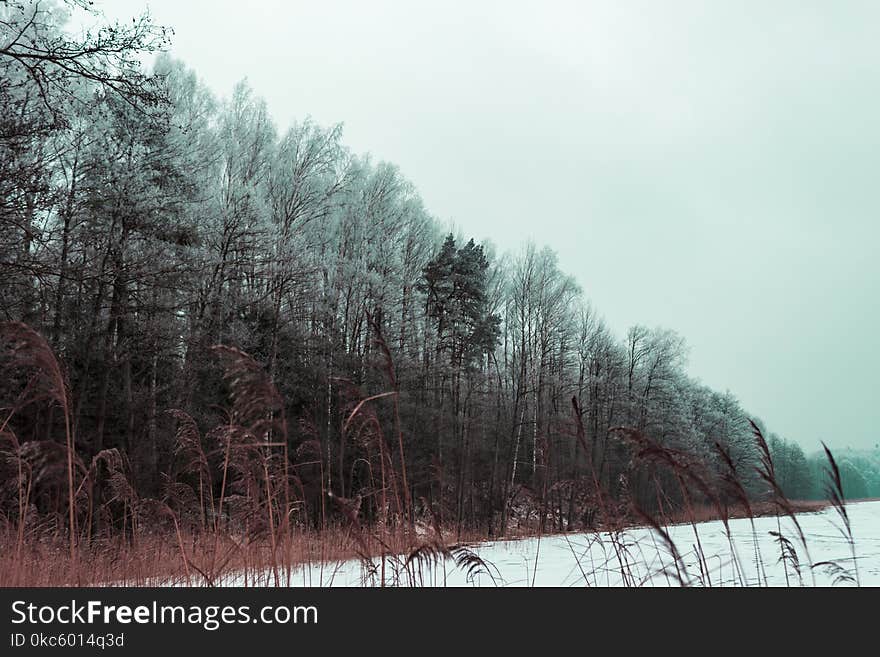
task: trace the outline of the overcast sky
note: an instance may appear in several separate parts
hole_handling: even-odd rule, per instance
[[[501,250],[516,250],[527,240],[552,247],[620,337],[634,323],[675,328],[691,345],[689,372],[717,390],[730,390],[773,430],[814,450],[821,438],[833,446],[870,447],[880,441],[880,347],[880,265],[876,257],[880,240],[880,2],[789,0],[722,1],[624,0],[566,2],[387,1],[98,0],[109,17],[129,18],[149,6],[156,21],[175,28],[173,54],[185,60],[219,96],[228,96],[235,82],[245,77],[266,100],[281,129],[308,115],[325,125],[344,121],[346,143],[355,151],[395,163],[419,189],[430,212],[476,238],[491,240]]]

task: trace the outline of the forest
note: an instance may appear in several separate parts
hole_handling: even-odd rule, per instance
[[[87,2],[6,0],[0,3],[0,402],[0,518],[20,546],[25,534],[68,536],[71,548],[118,534],[176,526],[179,536],[228,525],[275,539],[284,527],[317,530],[349,523],[386,526],[428,523],[459,535],[500,536],[519,531],[561,531],[596,527],[597,507],[654,512],[707,499],[734,473],[741,487],[726,498],[758,501],[767,496],[761,450],[770,450],[779,487],[792,500],[823,498],[824,456],[805,455],[796,442],[782,439],[744,409],[732,393],[711,390],[686,372],[687,343],[672,330],[639,325],[615,335],[578,282],[561,270],[554,252],[531,243],[505,254],[434,218],[398,167],[348,150],[341,125],[321,126],[308,119],[277,127],[261,97],[243,81],[226,99],[217,98],[184,63],[165,55],[171,33],[145,16],[77,36],[64,28],[70,11],[93,11]],[[880,459],[876,452],[839,454],[848,496],[880,496]],[[710,485],[692,498],[681,485],[686,470]],[[149,71],[140,62],[157,53]]]

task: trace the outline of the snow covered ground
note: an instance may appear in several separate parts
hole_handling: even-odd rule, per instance
[[[855,542],[855,559],[842,530],[842,522],[833,508],[797,516],[807,541],[805,549],[790,519],[755,518],[754,529],[748,519],[731,520],[729,540],[721,521],[700,523],[696,533],[691,525],[675,525],[667,530],[680,555],[678,565],[660,534],[647,528],[630,529],[615,536],[608,534],[574,534],[480,544],[471,548],[487,565],[488,571],[475,566],[470,575],[466,572],[473,559],[461,569],[451,558],[432,567],[428,561],[395,579],[393,561],[386,562],[386,586],[678,586],[681,580],[701,586],[809,586],[854,585],[856,578],[862,586],[880,586],[880,502],[866,502],[847,505]],[[360,561],[310,565],[282,574],[282,586],[380,586],[380,561],[376,560],[377,571],[371,575]],[[790,541],[795,554],[783,561],[780,540],[770,532],[780,533]],[[247,581],[248,585],[274,585],[274,575],[266,572],[264,581]],[[244,585],[240,578],[232,578],[226,585]]]

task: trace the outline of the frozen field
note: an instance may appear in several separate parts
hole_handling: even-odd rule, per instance
[[[451,560],[423,563],[421,570],[415,565],[395,578],[394,560],[386,561],[386,586],[677,586],[681,580],[704,586],[809,586],[854,585],[856,576],[861,586],[880,586],[880,501],[847,505],[855,541],[855,558],[841,530],[840,520],[834,509],[797,516],[807,540],[805,550],[790,519],[762,518],[754,519],[754,532],[749,519],[732,520],[730,541],[720,521],[698,524],[696,534],[690,525],[676,525],[667,529],[681,557],[677,567],[670,550],[658,534],[650,529],[631,529],[614,536],[607,534],[579,534],[487,543],[471,547],[488,566],[491,576],[485,571],[472,571],[471,577]],[[283,586],[380,586],[379,560],[372,576],[360,561],[309,565],[281,575]],[[779,531],[790,540],[795,553],[783,561],[780,541],[772,533]],[[274,585],[274,576],[268,572],[264,581],[247,581],[249,585]],[[246,584],[234,577],[227,585]],[[833,564],[809,567],[822,562]]]

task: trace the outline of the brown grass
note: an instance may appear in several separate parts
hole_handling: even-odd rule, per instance
[[[691,518],[698,523],[722,520],[722,516],[717,507],[709,504],[693,504],[690,514],[684,510],[674,510],[665,514],[665,518],[668,524],[682,524],[690,522]],[[750,510],[741,505],[733,505],[728,507],[728,519],[745,519],[751,517],[767,517],[775,515],[777,510],[772,502],[754,502],[750,504]],[[830,506],[829,501],[799,501],[793,500],[789,502],[795,514],[821,512]]]
[[[464,544],[460,541],[414,540],[412,532],[403,530],[377,538],[369,534],[358,538],[350,528],[332,527],[320,532],[294,532],[285,540],[277,542],[284,548],[279,550],[269,539],[249,542],[246,537],[220,533],[180,533],[179,540],[172,534],[159,533],[143,535],[135,542],[121,538],[93,541],[90,547],[81,544],[75,557],[78,567],[73,577],[66,541],[50,538],[27,541],[20,552],[16,553],[17,532],[10,527],[0,535],[0,587],[108,586],[117,585],[141,586],[172,585],[211,586],[233,581],[241,585],[318,585],[330,582],[335,565],[342,562],[397,555],[400,561],[415,559],[430,546],[434,551],[439,547],[451,550]],[[477,543],[482,537],[474,534],[466,536],[466,543]]]

